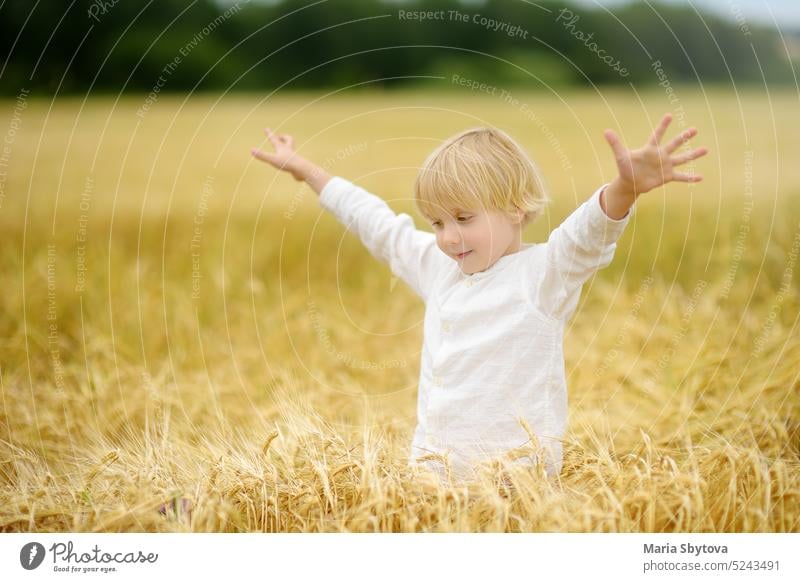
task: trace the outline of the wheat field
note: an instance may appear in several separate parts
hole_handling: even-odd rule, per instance
[[[0,531],[460,532],[800,532],[800,265],[800,134],[796,131],[797,97],[791,93],[677,88],[678,102],[660,91],[513,92],[517,102],[470,91],[330,94],[161,96],[144,110],[142,96],[5,100],[1,106],[6,134],[0,169],[0,223],[3,231],[0,375]],[[610,265],[590,279],[564,337],[570,409],[563,470],[556,479],[499,462],[485,466],[477,482],[453,485],[407,465],[415,415],[424,304],[320,207],[312,190],[250,158],[250,146],[266,146],[262,128],[293,134],[301,154],[379,195],[429,230],[413,208],[411,188],[417,167],[440,140],[469,126],[495,124],[522,142],[543,171],[554,204],[525,234],[526,241],[540,241],[601,184],[613,178],[614,162],[601,131],[613,127],[631,148],[643,144],[655,122],[668,110],[676,117],[667,136],[693,125],[700,131],[693,145],[711,149],[695,166],[705,180],[692,186],[673,184],[644,195]]]

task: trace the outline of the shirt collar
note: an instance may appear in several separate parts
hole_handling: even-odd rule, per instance
[[[488,268],[482,271],[471,274],[461,274],[466,278],[476,280],[500,271],[512,263],[524,253],[536,246],[534,243],[523,243],[519,251],[506,255],[502,256],[493,264]]]

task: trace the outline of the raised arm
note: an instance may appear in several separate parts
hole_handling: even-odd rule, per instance
[[[427,300],[432,281],[450,261],[437,247],[434,234],[416,229],[412,217],[404,213],[396,214],[385,201],[342,177],[329,175],[325,170],[296,154],[291,135],[274,135],[267,127],[266,132],[275,149],[274,153],[264,152],[254,148],[251,152],[255,157],[291,174],[299,181],[304,180],[319,194],[320,205],[331,213],[349,230],[356,234],[370,253],[380,260],[388,264],[395,275],[405,281],[423,300]]]
[[[610,183],[600,188],[556,229],[551,233],[546,246],[546,260],[535,289],[535,302],[540,310],[557,319],[568,319],[577,306],[582,286],[594,272],[608,265],[613,258],[616,244],[632,214],[635,201],[642,194],[671,181],[699,182],[703,176],[678,172],[674,168],[708,153],[707,147],[672,155],[675,151],[698,132],[693,127],[678,135],[664,146],[659,145],[671,120],[671,115],[666,114],[643,147],[635,150],[627,150],[613,130],[606,130],[605,136],[614,153],[619,175]]]
[[[423,300],[427,300],[434,279],[450,261],[438,248],[434,234],[416,229],[412,217],[405,213],[396,214],[385,201],[342,177],[335,176],[325,186],[320,196],[320,205],[329,211],[349,230],[356,234],[372,255],[389,265],[393,273],[407,283]]]
[[[610,218],[602,208],[600,200],[609,185],[604,185],[597,190],[559,226],[552,231],[545,246],[545,258],[535,287],[534,302],[539,310],[552,318],[566,320],[571,316],[577,306],[583,284],[598,270],[610,264],[615,252],[617,239],[621,236],[635,208],[630,207],[625,216],[618,220]]]

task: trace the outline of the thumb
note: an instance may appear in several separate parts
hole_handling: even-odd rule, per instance
[[[258,148],[251,148],[251,154],[256,158],[276,166],[276,160],[273,154],[259,150]]]
[[[612,129],[608,129],[604,131],[604,135],[606,139],[613,151],[615,156],[619,159],[624,158],[625,153],[625,149],[616,133]]]

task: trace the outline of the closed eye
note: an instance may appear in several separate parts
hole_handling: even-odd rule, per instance
[[[468,216],[457,217],[458,222],[464,223],[468,222],[474,217]],[[439,221],[435,221],[431,223],[433,227],[437,227],[441,226],[441,222]]]

